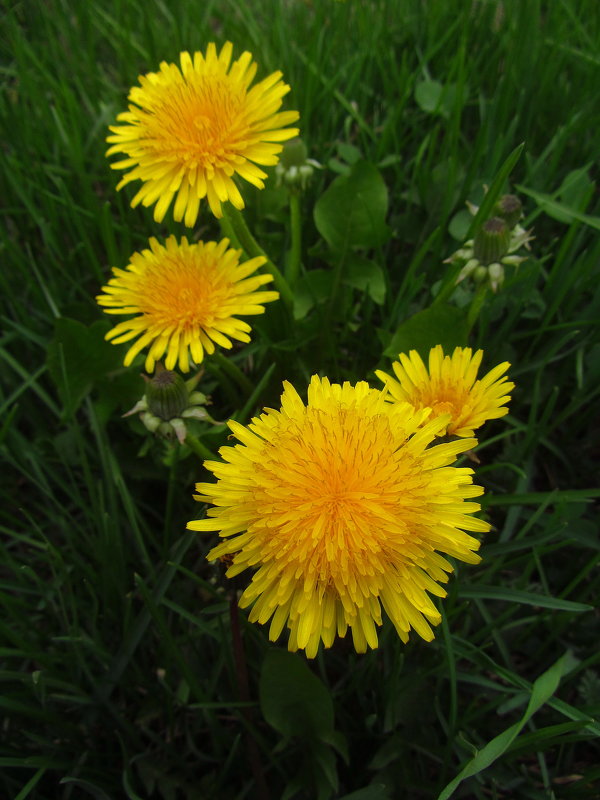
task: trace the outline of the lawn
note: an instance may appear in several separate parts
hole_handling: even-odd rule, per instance
[[[2,11],[2,174],[0,384],[1,511],[0,576],[0,797],[17,800],[205,800],[320,800],[573,799],[600,797],[600,656],[598,499],[600,495],[600,203],[598,199],[600,28],[597,0],[450,0],[426,3],[415,0],[112,0],[9,0]],[[129,92],[143,76],[214,44],[218,53],[231,41],[233,62],[248,50],[257,66],[255,84],[280,71],[289,91],[254,103],[286,114],[271,121],[285,150],[263,144],[250,151],[262,167],[233,167],[195,215],[185,197],[160,210],[165,188],[130,206],[144,181],[116,186],[132,166],[110,168],[128,155],[106,155],[109,126],[125,128]],[[328,547],[323,592],[360,619],[345,636],[328,637],[326,622],[304,619],[277,638],[246,608],[250,581],[270,546],[264,532],[247,544],[247,508],[268,516],[277,502],[298,536],[298,586],[309,574],[320,528],[287,490],[297,454],[312,499],[335,477],[337,503],[355,466],[364,487],[372,477],[398,494],[407,533],[396,556],[410,567],[395,619],[391,599],[379,626],[378,611],[364,611],[344,559],[376,559],[385,515],[352,529],[335,559]],[[190,349],[176,342],[148,362],[149,349],[104,338],[121,319],[96,300],[135,253],[185,236],[192,249],[227,236],[241,263],[257,258],[245,291],[263,294],[235,300],[245,328],[230,323]],[[513,387],[473,435],[443,416],[402,405],[392,363],[413,350],[426,360],[434,347],[483,349],[479,379],[500,364]],[[155,361],[191,382],[172,414],[139,409]],[[247,425],[283,426],[270,483],[264,476],[264,454]],[[447,554],[450,577],[439,598],[414,562],[436,574],[432,546]],[[326,437],[291,423],[309,403],[328,411]],[[393,487],[379,438],[383,417],[398,471]],[[516,219],[497,222],[507,195],[518,198]],[[152,298],[166,296],[183,272],[149,288]],[[343,508],[329,517],[340,542],[347,533]],[[306,595],[309,614],[325,616],[315,591]],[[398,634],[408,607],[414,611],[408,636]],[[242,438],[255,462],[236,461]],[[221,90],[211,95],[222,115],[229,107]],[[341,402],[326,382],[347,385]],[[305,148],[289,137],[297,127]],[[374,495],[360,501],[371,514]]]

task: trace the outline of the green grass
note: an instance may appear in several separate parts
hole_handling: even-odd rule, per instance
[[[4,463],[0,512],[0,796],[19,800],[259,798],[248,757],[254,741],[271,797],[341,797],[363,789],[356,799],[436,798],[476,753],[486,767],[463,783],[456,797],[589,798],[600,794],[600,695],[598,535],[594,512],[600,494],[598,400],[600,381],[600,210],[597,195],[600,23],[595,0],[477,0],[424,4],[407,0],[168,2],[34,0],[5,3],[1,25],[2,247],[0,363],[0,443]],[[525,143],[506,185],[524,201],[525,227],[535,227],[531,256],[484,305],[468,343],[484,349],[486,366],[508,359],[516,386],[508,418],[485,426],[475,480],[485,486],[484,513],[494,527],[482,545],[481,566],[457,565],[434,642],[401,644],[390,625],[383,626],[379,649],[360,657],[344,639],[309,665],[321,688],[299,675],[336,717],[330,743],[283,735],[258,698],[268,667],[266,631],[241,619],[249,676],[250,706],[240,693],[230,631],[230,584],[205,559],[210,539],[184,530],[198,510],[191,493],[203,470],[194,454],[150,442],[139,422],[119,418],[143,393],[140,368],[124,369],[121,349],[100,344],[107,327],[94,300],[112,265],[119,266],[152,235],[183,232],[172,220],[157,226],[147,209],[130,210],[131,188],[117,194],[103,139],[138,75],[191,50],[227,40],[254,53],[262,77],[279,68],[292,88],[285,107],[299,109],[301,130],[312,157],[324,165],[301,198],[302,264],[299,293],[312,270],[350,269],[336,261],[317,230],[312,209],[347,160],[362,157],[378,167],[389,196],[389,239],[360,252],[383,269],[384,303],[342,282],[334,302],[326,296],[292,327],[276,303],[257,324],[252,344],[232,356],[257,390],[249,395],[217,361],[208,363],[202,390],[213,396],[212,416],[247,420],[260,405],[277,405],[283,378],[302,388],[314,371],[336,380],[372,379],[374,368],[390,369],[384,353],[401,322],[430,305],[449,268],[443,261],[463,243],[454,236],[467,200],[479,204],[511,153]],[[246,191],[248,222],[276,264],[285,269],[291,243],[287,197],[270,182],[264,192]],[[439,107],[428,111],[416,99],[422,81],[439,81],[445,88]],[[198,429],[213,452],[227,440],[223,427]],[[218,223],[205,211],[198,222],[200,236],[219,235]],[[468,286],[453,304],[471,302]]]

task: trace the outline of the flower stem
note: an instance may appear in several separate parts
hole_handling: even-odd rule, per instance
[[[197,438],[188,432],[185,439],[185,444],[203,461],[208,459],[213,460],[215,459],[215,455]]]
[[[252,383],[237,365],[232,360],[227,358],[217,349],[212,357],[228,376],[234,380],[236,384],[240,387],[246,396],[250,396],[254,390],[254,386]]]
[[[250,696],[248,676],[245,654],[240,627],[238,603],[236,592],[232,591],[230,595],[230,616],[233,650],[239,696],[242,703],[250,703]],[[258,800],[269,800],[269,794],[256,741],[252,736],[250,730],[253,720],[253,716],[251,708],[247,706],[240,709],[246,723],[246,743],[248,760],[253,774]]]
[[[481,311],[487,292],[487,285],[483,283],[478,286],[478,287],[469,307],[467,315],[467,332],[471,331]]]
[[[241,212],[229,203],[222,205],[223,212],[231,226],[232,230],[246,253],[250,258],[259,257],[264,257],[266,260],[266,268],[273,276],[276,289],[278,290],[285,305],[291,310],[293,303],[293,295],[288,283],[279,270],[269,258],[266,253],[258,243],[249,229]]]
[[[433,300],[431,304],[432,307],[448,300],[449,298],[456,288],[457,282],[461,267],[460,264],[449,269],[445,279],[442,284],[438,293]]]
[[[223,216],[219,221],[222,234],[229,239],[231,246],[237,249],[244,249],[238,237],[228,216]]]
[[[289,259],[287,266],[287,279],[290,287],[293,289],[297,280],[300,266],[302,233],[300,206],[300,195],[298,191],[291,191],[289,195],[291,237],[291,245]]]

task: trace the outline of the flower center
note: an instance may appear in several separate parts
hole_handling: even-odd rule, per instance
[[[281,563],[301,563],[307,576],[341,586],[354,579],[350,575],[382,574],[388,556],[402,546],[406,533],[401,506],[410,503],[411,487],[404,477],[413,460],[399,449],[387,415],[377,414],[366,418],[352,409],[329,413],[309,408],[304,420],[295,426],[286,420],[286,431],[281,433],[276,442],[277,460],[270,462],[268,445],[257,484],[255,498],[265,537],[265,545]],[[398,501],[404,492],[404,501]]]
[[[164,88],[154,107],[145,119],[150,144],[157,153],[166,158],[179,159],[186,163],[189,168],[196,166],[219,166],[235,157],[241,140],[248,131],[245,112],[245,93],[233,87],[227,77],[220,78],[200,78]]]
[[[432,382],[432,384],[418,394],[416,401],[420,408],[429,406],[433,412],[433,416],[440,416],[446,414],[451,414],[453,421],[459,416],[467,403],[469,398],[469,393],[465,388],[460,385],[436,382]]]
[[[231,295],[231,282],[217,271],[216,265],[209,260],[197,258],[190,262],[181,260],[171,256],[165,256],[144,275],[139,287],[139,310],[159,326],[172,326],[184,329],[199,326],[205,328],[213,325],[217,312],[223,309]]]

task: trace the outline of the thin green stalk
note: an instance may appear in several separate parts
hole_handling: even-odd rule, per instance
[[[460,263],[449,269],[447,275],[440,288],[440,290],[431,303],[431,307],[435,306],[444,302],[449,299],[456,286],[458,276],[462,267],[461,267]]]
[[[478,286],[478,287],[469,307],[467,318],[467,327],[469,333],[471,331],[481,311],[487,292],[487,284],[483,283]]]
[[[223,216],[219,221],[221,229],[223,235],[229,239],[231,246],[237,249],[244,249],[241,243],[238,238],[236,233],[230,220],[227,216]]]
[[[185,439],[185,443],[202,461],[207,460],[214,460],[215,456],[200,440],[191,434],[189,432]]]
[[[180,449],[177,445],[174,449],[170,466],[167,487],[167,493],[163,527],[163,546],[166,550],[170,537],[170,533],[172,529],[171,525],[173,512],[175,491],[177,483],[177,470],[180,453]]]
[[[403,302],[405,302],[405,295],[409,289],[416,272],[427,255],[437,243],[441,233],[441,229],[438,225],[432,232],[421,246],[412,259],[403,278],[395,298],[391,313],[385,323],[385,327],[388,331],[394,326],[399,324],[399,315]]]
[[[229,604],[233,651],[239,695],[241,701],[246,704],[250,704],[250,695],[248,673],[245,653],[240,626],[237,595],[235,590],[230,593]],[[253,721],[253,713],[251,707],[244,706],[240,709],[248,728],[245,736],[248,760],[252,771],[258,798],[262,800],[269,800],[270,794],[266,782],[258,746],[249,729]]]
[[[254,390],[254,386],[252,383],[236,364],[230,359],[226,358],[219,350],[216,350],[212,357],[228,376],[234,380],[236,384],[240,387],[246,396],[251,395]]]
[[[291,191],[289,197],[291,241],[291,245],[288,264],[287,265],[287,279],[290,287],[293,289],[297,280],[300,268],[302,232],[300,208],[300,194],[296,191]]]
[[[243,249],[249,257],[264,257],[266,260],[266,269],[273,275],[275,287],[278,290],[285,305],[291,310],[293,303],[293,295],[288,283],[282,274],[256,240],[248,227],[242,214],[229,203],[222,205],[223,211]]]

